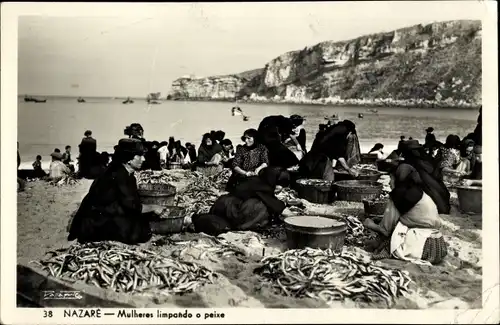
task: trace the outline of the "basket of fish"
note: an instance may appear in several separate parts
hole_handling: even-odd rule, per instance
[[[169,206],[174,204],[175,197],[176,193],[176,187],[170,184],[166,183],[157,183],[155,184],[149,183],[138,184],[138,191],[142,204],[151,205]]]
[[[176,206],[167,206],[165,211],[160,218],[161,219],[151,222],[152,229],[153,227],[156,234],[160,234],[163,235],[167,234],[178,233],[182,231],[184,225],[184,221],[186,214],[186,209],[182,207]]]
[[[296,183],[296,189],[299,197],[313,203],[321,204],[325,204],[329,203],[333,201],[335,192],[333,190],[333,182],[320,179],[299,179]]]
[[[382,175],[382,173],[376,170],[370,169],[362,169],[358,170],[358,177],[355,177],[348,173],[347,171],[343,170],[334,170],[335,180],[335,181],[352,180],[359,180],[378,181],[378,180]]]
[[[380,195],[372,199],[368,200],[363,200],[365,216],[370,217],[378,216],[382,216],[384,214],[387,204],[389,197],[388,193],[384,191],[380,194]]]
[[[383,189],[383,185],[377,182],[372,181],[358,180],[348,180],[344,181],[334,182],[335,189],[336,187],[337,200],[344,201],[362,202],[364,200],[371,200],[377,197],[381,194]]]

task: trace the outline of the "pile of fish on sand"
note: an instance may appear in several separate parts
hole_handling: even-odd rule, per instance
[[[208,255],[213,255],[219,258],[233,256],[237,257],[241,257],[245,256],[245,252],[241,251],[236,247],[223,239],[207,235],[202,238],[194,240],[188,241],[178,241],[174,242],[174,245],[181,246],[177,249],[174,249],[172,253],[172,257],[183,258],[189,250],[193,248],[203,252],[199,255],[199,259],[203,259],[206,257],[211,257]]]
[[[145,184],[168,184],[172,182],[176,182],[180,181],[180,177],[171,173],[170,174],[167,170],[155,171],[150,170],[141,171],[136,174],[136,178],[138,186]]]
[[[182,192],[177,195],[177,205],[186,208],[186,217],[191,217],[195,214],[201,214],[208,213],[210,209],[217,199],[217,198],[226,193],[222,188],[226,184],[231,172],[228,170],[224,170],[215,176],[207,177],[198,172],[193,172],[189,175],[192,180],[186,188]]]
[[[386,302],[389,307],[393,306],[396,299],[409,293],[408,287],[411,282],[407,271],[391,270],[380,267],[363,258],[347,252],[336,254],[331,250],[325,250],[307,248],[300,250],[290,250],[275,256],[264,257],[261,261],[262,266],[255,269],[254,273],[258,274],[280,294],[287,296],[300,298],[307,297],[323,300],[328,304],[334,301],[341,301],[347,298],[357,302]]]
[[[69,280],[80,280],[86,283],[118,292],[133,293],[139,293],[153,291],[163,294],[180,294],[190,292],[208,283],[214,283],[217,274],[202,266],[193,263],[177,261],[148,250],[130,247],[119,243],[109,242],[97,242],[80,245],[76,244],[68,248],[55,251],[48,251],[46,259],[32,262],[39,265],[53,277],[65,278]]]
[[[72,175],[68,175],[58,180],[49,180],[49,184],[55,186],[62,187],[71,186],[75,186],[79,184],[80,182],[80,180],[76,178]]]

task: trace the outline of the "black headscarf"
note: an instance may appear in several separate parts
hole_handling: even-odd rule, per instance
[[[460,149],[461,144],[461,140],[459,136],[457,135],[450,134],[446,139],[444,146],[445,147],[449,149]]]
[[[254,142],[252,146],[250,146],[250,147],[245,144],[246,147],[251,150],[252,149],[253,149],[261,142],[259,136],[259,134],[257,130],[252,128],[253,129],[249,129],[245,130],[241,138],[242,141],[245,142],[245,137],[249,137],[253,138]]]
[[[409,211],[421,200],[424,192],[421,187],[422,182],[417,170],[410,165],[404,163],[399,165],[394,173],[394,189],[391,191],[390,196],[394,204],[402,216]]]

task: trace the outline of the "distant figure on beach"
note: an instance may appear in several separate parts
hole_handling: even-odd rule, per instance
[[[65,151],[63,154],[63,162],[73,173],[75,170],[75,169],[74,165],[70,164],[73,162],[71,158],[71,145],[70,147],[69,145],[65,147]]]
[[[37,155],[35,160],[32,165],[34,170],[34,177],[37,178],[42,178],[47,176],[47,174],[42,168],[42,159],[41,155]]]
[[[19,177],[17,177],[18,191],[20,192],[24,191],[25,187],[26,184],[24,180]],[[17,142],[17,168],[19,171],[19,167],[21,163],[21,160],[19,152],[19,142]]]
[[[97,148],[97,144],[96,140],[92,136],[92,130],[87,130],[84,134],[85,137],[82,140],[79,146],[80,155],[79,156],[79,176],[85,178],[89,176],[90,169],[95,162],[96,153]]]
[[[144,158],[144,147],[141,141],[129,138],[120,140],[112,162],[105,172],[94,181],[78,210],[68,225],[68,241],[76,240],[80,243],[104,241],[110,240],[117,241],[127,244],[135,244],[147,242],[156,230],[157,221],[166,209],[155,205],[142,205],[140,199],[134,173],[141,169]]]
[[[57,152],[53,152],[51,155],[52,159],[50,166],[49,176],[49,180],[54,181],[56,182],[69,175],[70,175],[71,171],[66,165],[62,162],[63,156],[61,153]]]

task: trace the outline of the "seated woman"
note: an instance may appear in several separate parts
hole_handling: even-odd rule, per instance
[[[472,168],[472,172],[471,173],[467,178],[475,180],[482,180],[482,146],[478,145],[477,144],[474,148],[474,154],[475,162]]]
[[[461,142],[459,136],[450,134],[447,138],[445,143],[443,147],[441,147],[436,156],[436,163],[440,172],[442,178],[444,182],[447,186],[451,186],[457,183],[460,179],[461,173],[456,169],[459,163],[461,162],[460,151]]]
[[[215,142],[209,133],[203,135],[202,141],[198,150],[197,162],[197,166],[196,170],[203,173],[207,176],[211,176],[219,173],[223,170],[222,163],[222,157],[220,153],[222,149],[219,144],[216,146]]]
[[[288,186],[290,182],[290,177],[286,170],[276,167],[267,167],[256,177],[249,178],[247,182],[239,183],[230,194],[224,195],[218,198],[211,208],[208,214],[193,216],[192,221],[196,232],[203,232],[210,235],[215,235],[232,230],[258,230],[272,222],[277,220],[285,208],[285,204],[276,198],[275,193],[277,186]]]
[[[52,161],[49,168],[49,175],[48,180],[57,182],[58,181],[70,175],[71,173],[70,169],[62,162],[63,156],[60,152],[55,152],[51,154],[52,160]]]
[[[230,192],[235,188],[235,186],[253,176],[257,176],[264,168],[268,167],[269,161],[267,148],[258,142],[258,131],[254,129],[247,129],[244,133],[241,139],[245,142],[245,144],[237,147],[236,153],[233,162],[233,172],[227,183],[226,190]]]
[[[303,178],[322,179],[332,181],[334,180],[334,175],[333,168],[337,166],[344,169],[350,174],[357,177],[358,173],[352,168],[353,164],[358,158],[357,151],[359,155],[359,143],[357,143],[357,137],[349,138],[351,134],[356,132],[354,123],[350,121],[345,120],[329,128],[317,138],[313,146],[300,162],[299,169],[299,173]],[[350,155],[354,153],[354,157]],[[333,160],[336,160],[334,164]]]
[[[376,249],[373,259],[381,259],[393,257],[398,259],[420,263],[424,261],[433,264],[439,264],[447,254],[447,248],[443,237],[439,230],[441,222],[436,204],[421,188],[422,181],[417,170],[410,165],[402,163],[391,174],[391,188],[390,197],[382,220],[379,225],[369,218],[365,220],[364,225],[368,228],[379,233],[383,239],[382,244]]]
[[[471,139],[466,139],[461,143],[460,153],[461,159],[456,168],[456,171],[459,177],[470,176],[474,167],[476,160],[474,150],[475,142]]]
[[[258,132],[259,138],[259,142],[265,146],[268,150],[269,166],[274,166],[284,168],[292,167],[298,165],[299,160],[295,154],[284,145],[284,143],[293,133],[294,125],[291,119],[281,115],[276,116],[268,116],[263,119],[259,125]]]
[[[140,199],[134,172],[139,171],[144,160],[144,149],[141,141],[134,139],[123,139],[119,141],[118,147],[113,156],[113,161],[103,174],[94,181],[73,219],[70,223],[68,241],[76,240],[80,243],[112,240],[130,244],[144,243],[150,239],[155,229],[154,221],[165,211],[162,207],[142,205]]]
[[[380,161],[385,159],[385,155],[383,151],[384,146],[380,143],[376,143],[372,149],[367,153],[372,154],[376,154],[377,156],[377,161]]]
[[[233,167],[234,155],[234,148],[231,140],[227,139],[223,139],[220,143],[220,144],[222,148],[221,154],[222,156],[222,160],[224,168],[231,168]]]

